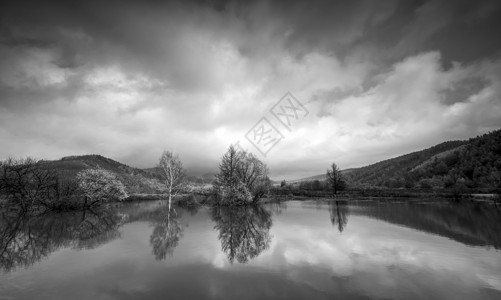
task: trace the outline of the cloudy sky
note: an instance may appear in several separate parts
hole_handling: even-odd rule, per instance
[[[63,156],[97,153],[136,167],[153,167],[164,148],[179,153],[189,171],[199,173],[213,171],[226,148],[233,143],[261,155],[244,136],[264,116],[284,138],[263,159],[270,167],[272,178],[294,178],[322,173],[333,160],[342,168],[357,167],[428,147],[446,140],[469,138],[501,127],[501,1],[184,1],[174,2],[152,1],[18,1],[0,3],[0,158],[26,155],[55,160]],[[287,92],[291,92],[309,112],[287,129],[269,111]]]

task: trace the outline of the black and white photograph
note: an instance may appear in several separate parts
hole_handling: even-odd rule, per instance
[[[449,299],[454,300],[501,299],[501,0],[157,0],[5,0],[0,2],[0,300],[257,299]]]

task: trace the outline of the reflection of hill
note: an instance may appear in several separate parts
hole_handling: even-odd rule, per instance
[[[365,215],[391,223],[405,226],[422,231],[440,235],[468,245],[477,246],[493,246],[497,249],[501,249],[501,210],[495,207],[489,205],[473,204],[469,203],[461,205],[454,205],[446,203],[436,204],[396,203],[374,202],[376,203],[365,203],[361,206],[365,209],[355,211]]]
[[[271,241],[269,233],[272,224],[271,213],[259,206],[253,206],[251,207],[214,207],[212,210],[212,218],[216,223],[215,227],[219,232],[219,237],[222,246],[222,250],[227,254],[228,258],[232,264],[235,259],[240,263],[246,263],[250,259],[257,257],[261,252],[268,248]]]
[[[74,213],[44,214],[37,216],[28,216],[15,214],[3,213],[0,218],[0,270],[10,271],[23,266],[29,266],[48,256],[53,252],[63,247],[72,247],[78,249],[87,248],[94,248],[119,236],[118,228],[120,219],[110,211],[102,210],[98,211],[89,211]]]

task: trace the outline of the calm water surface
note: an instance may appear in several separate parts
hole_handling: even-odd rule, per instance
[[[0,220],[0,299],[285,299],[501,299],[501,209],[486,205],[465,205],[373,202],[329,203],[312,201],[271,204],[253,208],[201,208],[197,210],[177,209],[169,213],[164,203],[160,201],[122,205],[111,209],[73,213],[51,214],[28,218],[4,212]]]

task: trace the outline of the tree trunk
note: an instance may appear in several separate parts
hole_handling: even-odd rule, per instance
[[[172,191],[172,186],[170,186],[169,189],[169,214],[171,210]]]

